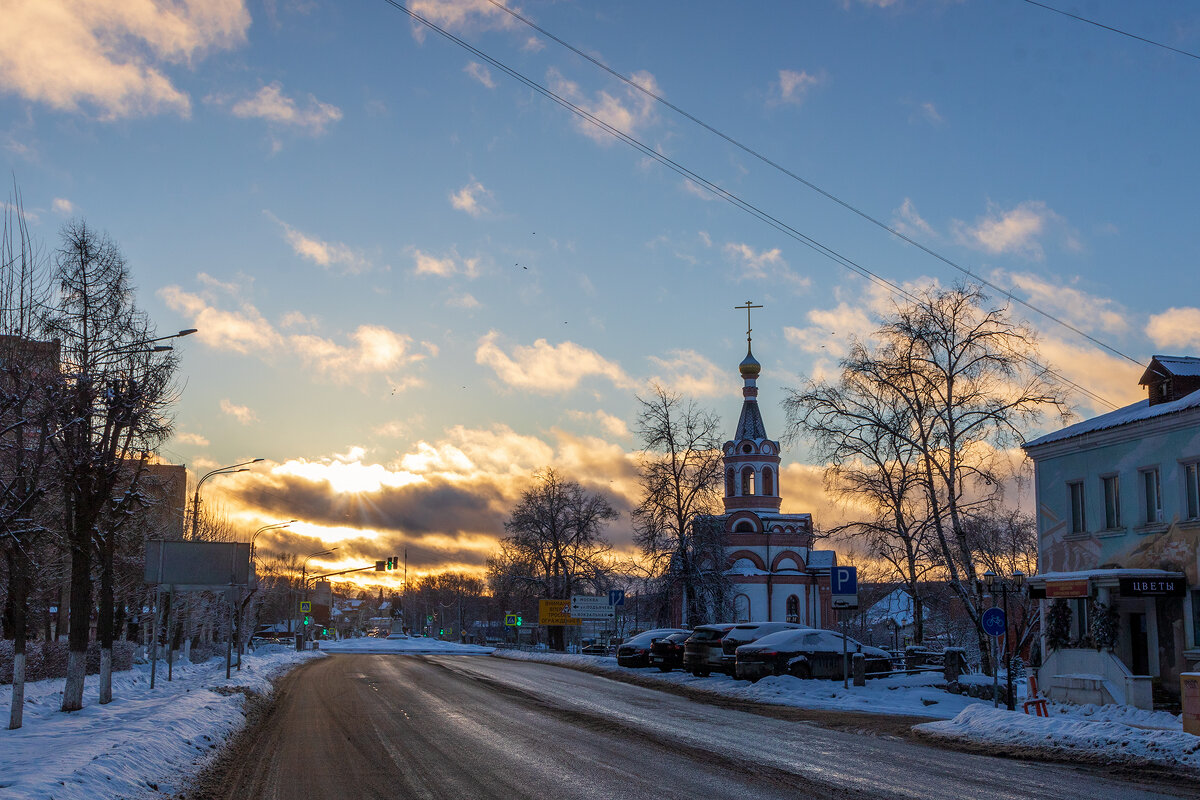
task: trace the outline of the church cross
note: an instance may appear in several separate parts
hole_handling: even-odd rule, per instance
[[[744,306],[736,306],[734,310],[739,310],[744,308],[747,312],[747,342],[750,343],[751,339],[750,335],[752,330],[751,325],[751,309],[759,309],[764,307],[761,305],[753,305],[749,299]]]

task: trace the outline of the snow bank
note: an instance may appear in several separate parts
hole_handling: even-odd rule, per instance
[[[653,669],[631,669],[617,666],[615,658],[512,650],[497,650],[493,655],[505,658],[555,664],[620,678],[636,674],[640,679],[671,685],[681,685],[700,692],[748,701],[803,708],[914,716],[949,719],[977,700],[965,696],[951,694],[939,688],[944,681],[940,673],[924,673],[867,680],[866,686],[843,688],[841,681],[803,680],[788,676],[767,677],[753,683],[718,674],[705,678],[698,678],[678,670],[666,673]]]
[[[410,655],[425,654],[486,655],[492,653],[494,648],[421,637],[411,637],[399,639],[365,637],[338,641],[323,641],[320,646],[324,652],[332,653],[379,654],[406,654]]]
[[[150,664],[136,665],[133,670],[113,674],[113,703],[98,706],[98,676],[89,676],[85,683],[85,709],[67,714],[60,712],[63,680],[51,679],[27,684],[23,727],[17,730],[0,730],[0,797],[24,800],[98,800],[150,796],[177,791],[185,779],[198,772],[224,740],[243,725],[246,693],[268,694],[272,678],[321,653],[301,652],[281,646],[267,646],[243,657],[242,669],[226,680],[224,658],[215,658],[202,664],[176,664],[171,683],[166,680],[167,664],[160,660],[154,690],[149,689]],[[11,686],[0,687],[0,710],[6,723],[11,701]]]
[[[1034,748],[1079,759],[1090,757],[1097,760],[1155,764],[1200,771],[1200,737],[1183,732],[1178,718],[1164,712],[1149,712],[1115,706],[1083,706],[1068,711],[1057,705],[1050,717],[1029,716],[976,703],[965,709],[954,718],[915,726],[913,731],[931,738],[1017,748]],[[1167,729],[1167,719],[1174,723]]]

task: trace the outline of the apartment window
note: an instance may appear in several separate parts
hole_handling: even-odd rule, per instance
[[[1072,533],[1082,533],[1087,532],[1084,501],[1084,486],[1082,482],[1074,482],[1069,484],[1071,508],[1071,529]]]
[[[1143,487],[1145,517],[1143,521],[1147,524],[1154,524],[1162,521],[1162,510],[1160,476],[1159,470],[1155,468],[1142,471],[1141,476]]]
[[[1200,463],[1193,462],[1184,465],[1187,517],[1189,519],[1200,519],[1200,474]]]
[[[1117,475],[1102,477],[1102,485],[1104,498],[1105,518],[1105,528],[1109,530],[1121,527],[1119,491],[1119,480]]]

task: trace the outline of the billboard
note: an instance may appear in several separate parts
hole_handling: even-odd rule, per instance
[[[248,585],[250,581],[250,543],[151,540],[146,542],[144,577],[146,583],[171,586],[178,590],[206,590]]]

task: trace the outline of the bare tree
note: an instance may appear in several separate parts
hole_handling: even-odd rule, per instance
[[[538,597],[549,599],[568,599],[573,593],[586,587],[597,588],[603,584],[611,545],[602,536],[604,526],[619,515],[603,495],[589,493],[578,483],[564,479],[556,470],[548,468],[534,475],[534,485],[524,493],[505,525],[508,536],[502,539],[498,550],[489,561],[489,571],[493,577],[493,586],[522,584],[535,591]],[[552,627],[549,634],[551,646],[560,651],[565,644],[562,627]]]
[[[1,629],[14,640],[13,685],[9,729],[22,727],[29,598],[37,566],[34,551],[47,532],[47,494],[54,488],[50,442],[55,432],[55,404],[61,400],[57,344],[37,341],[39,316],[48,296],[49,263],[28,233],[19,193],[14,189],[11,203],[5,205],[0,240],[0,546],[8,578]]]
[[[871,516],[828,531],[831,536],[846,533],[864,539],[870,557],[880,559],[891,568],[887,581],[900,583],[912,600],[915,644],[924,642],[924,582],[940,562],[933,550],[932,532],[920,477],[920,453],[910,440],[911,419],[909,410],[896,404],[859,373],[845,367],[837,384],[811,383],[803,390],[790,390],[783,403],[788,419],[787,439],[809,441],[818,459],[826,463],[825,486],[832,494],[853,500],[869,509]],[[856,363],[866,358],[863,345],[856,342],[846,363]]]
[[[991,570],[1001,579],[1010,581],[1013,574],[1019,570],[1028,576],[1037,572],[1037,531],[1034,519],[1014,509],[998,509],[991,514],[975,516],[967,521],[967,535],[978,564],[986,570]],[[1009,647],[1012,654],[1020,654],[1038,632],[1040,620],[1036,601],[1030,599],[1026,591],[1010,591],[1008,595],[1009,627],[1016,635],[1016,642]]]
[[[929,288],[891,314],[873,336],[874,348],[857,347],[843,363],[843,370],[854,374],[873,395],[902,412],[909,423],[903,438],[917,455],[917,470],[935,541],[951,585],[975,629],[980,650],[986,659],[988,641],[981,622],[985,597],[967,527],[970,517],[990,510],[1000,498],[1002,483],[996,454],[1023,440],[1023,428],[1039,419],[1046,410],[1067,414],[1064,393],[1036,363],[1037,337],[1032,329],[1011,319],[1006,307],[987,307],[987,299],[978,287],[968,285],[947,289]]]
[[[721,508],[722,458],[719,417],[659,385],[654,384],[651,398],[637,398],[641,406],[636,428],[643,445],[638,467],[642,490],[641,502],[632,513],[635,539],[654,572],[665,583],[677,585],[683,594],[682,621],[703,622],[726,592],[724,526],[709,523]]]
[[[111,700],[111,652],[114,633],[114,563],[119,528],[144,501],[138,486],[151,453],[170,433],[169,405],[175,399],[172,384],[176,363],[174,357],[151,344],[156,337],[150,321],[135,305],[126,262],[116,244],[79,220],[64,225],[55,271],[58,298],[43,320],[45,333],[60,341],[66,401],[61,405],[62,435],[54,440],[63,479],[67,538],[70,550],[71,577],[68,669],[62,705],[64,712],[81,709],[93,590],[92,569],[99,567],[99,602],[98,631],[101,653],[101,704]]]

